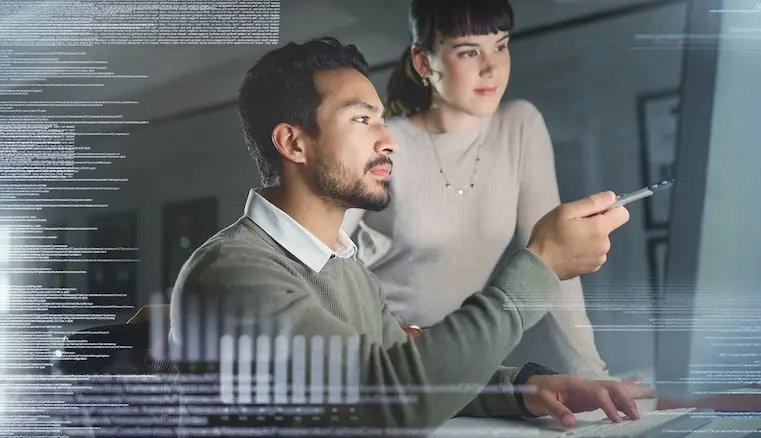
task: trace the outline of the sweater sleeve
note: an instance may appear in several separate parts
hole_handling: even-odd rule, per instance
[[[517,376],[521,368],[500,366],[477,396],[466,406],[455,415],[486,418],[505,417],[520,417],[521,410],[513,391],[514,380]],[[389,312],[388,308],[384,303],[383,308],[383,333],[384,345],[390,345],[397,342],[406,342],[409,336],[401,327],[401,322]],[[385,301],[382,290],[379,290],[381,300]],[[520,338],[515,340],[516,345]]]
[[[384,310],[384,330],[392,331],[390,342],[375,343],[323,307],[311,290],[284,267],[243,245],[226,248],[224,253],[205,266],[202,275],[192,288],[202,296],[214,295],[222,298],[225,326],[249,326],[263,321],[278,333],[308,336],[320,335],[325,339],[358,339],[360,387],[368,389],[375,402],[355,404],[354,422],[362,427],[404,429],[412,436],[437,428],[454,416],[473,400],[490,380],[506,355],[519,341],[524,328],[542,317],[544,313],[529,304],[538,294],[546,300],[559,294],[559,282],[556,275],[528,250],[520,250],[500,265],[486,288],[468,298],[461,308],[416,338],[400,335],[401,329],[391,314]],[[312,351],[307,351],[307,361],[311,361]]]
[[[514,381],[518,374],[521,368],[517,367],[512,367],[500,366],[492,376],[484,389],[462,410],[456,416],[464,416],[486,418],[498,418],[518,417],[522,414],[513,389]]]
[[[515,240],[518,245],[523,246],[527,244],[534,226],[541,217],[560,204],[553,149],[549,133],[541,113],[530,103],[522,102],[526,107],[528,115],[523,128],[521,144],[520,183]],[[594,334],[586,311],[581,282],[578,278],[562,281],[561,286],[563,299],[556,308],[550,311],[548,320],[551,340],[559,351],[565,366],[569,371],[591,379],[611,379],[595,344]]]

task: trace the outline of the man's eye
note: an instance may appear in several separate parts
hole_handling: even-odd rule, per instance
[[[361,117],[356,117],[354,120],[358,121],[365,124],[369,123],[369,119],[371,119],[367,116],[359,116]]]

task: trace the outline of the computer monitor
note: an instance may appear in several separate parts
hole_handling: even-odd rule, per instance
[[[665,279],[659,298],[656,322],[656,385],[660,395],[696,399],[761,381],[761,25],[761,3],[756,0],[704,0],[689,3],[675,169],[676,182],[672,196]]]

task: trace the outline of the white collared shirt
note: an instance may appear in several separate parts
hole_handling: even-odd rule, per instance
[[[354,257],[357,252],[357,247],[344,231],[340,228],[335,250],[331,249],[289,215],[260,195],[255,189],[250,189],[244,212],[245,215],[260,227],[279,244],[315,272],[320,272],[331,257],[349,258]]]

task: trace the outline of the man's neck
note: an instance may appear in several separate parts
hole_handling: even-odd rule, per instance
[[[316,196],[308,190],[281,185],[281,186],[264,189],[261,194],[267,200],[290,216],[303,227],[315,236],[332,250],[336,250],[338,235],[346,210],[323,198]]]

